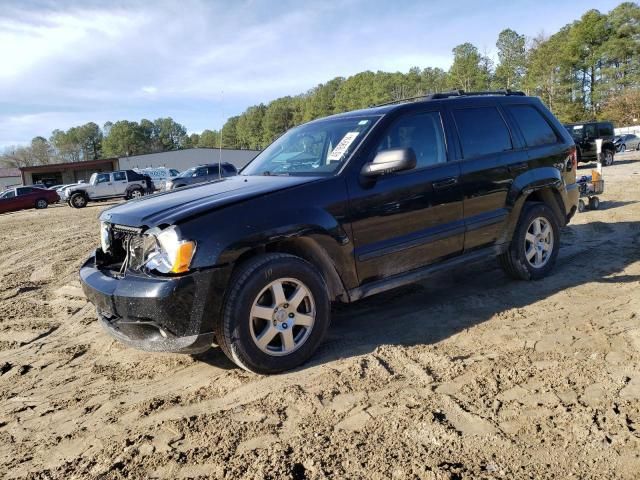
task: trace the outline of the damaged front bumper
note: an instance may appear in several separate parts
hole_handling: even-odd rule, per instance
[[[209,349],[214,342],[212,327],[215,312],[219,311],[219,299],[222,295],[216,295],[215,286],[222,273],[221,269],[210,269],[191,273],[177,277],[164,277],[128,272],[122,276],[96,264],[96,256],[92,255],[80,268],[80,280],[87,299],[96,306],[100,323],[110,335],[126,345],[142,350],[160,352],[199,353]]]

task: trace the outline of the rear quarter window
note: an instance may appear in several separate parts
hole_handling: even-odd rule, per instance
[[[598,132],[599,136],[613,136],[614,132],[613,125],[609,123],[602,123],[598,125]]]
[[[492,106],[476,107],[454,110],[453,113],[457,127],[464,157],[466,159],[507,151],[513,148],[509,130],[497,108]]]
[[[536,108],[530,105],[511,105],[506,108],[514,119],[525,139],[526,145],[532,147],[553,144],[558,142],[557,135],[543,116]]]

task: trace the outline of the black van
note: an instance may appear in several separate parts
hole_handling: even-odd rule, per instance
[[[217,343],[229,358],[242,368],[259,373],[273,373],[297,367],[314,353],[329,327],[331,302],[349,302],[421,279],[447,268],[495,256],[507,273],[518,280],[541,280],[553,267],[560,245],[560,230],[577,210],[576,148],[570,135],[538,99],[516,92],[463,93],[459,91],[330,116],[293,128],[256,157],[238,175],[128,202],[105,210],[101,216],[101,245],[80,269],[81,283],[105,330],[125,344],[152,351],[202,352]]]

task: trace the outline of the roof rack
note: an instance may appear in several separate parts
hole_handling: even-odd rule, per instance
[[[405,98],[391,101],[371,106],[373,107],[378,107],[402,103],[419,100],[433,100],[450,98],[452,97],[492,95],[517,96],[525,96],[526,94],[521,91],[514,91],[507,89],[492,91],[486,91],[466,92],[460,89],[447,92],[428,94]]]

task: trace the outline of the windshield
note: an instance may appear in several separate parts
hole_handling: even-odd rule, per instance
[[[179,177],[191,177],[195,172],[198,167],[193,167],[189,169],[184,171],[177,176]]]
[[[261,153],[248,165],[242,170],[241,175],[320,175],[333,173],[342,165],[379,117],[353,117],[332,119],[310,123],[289,130]]]

